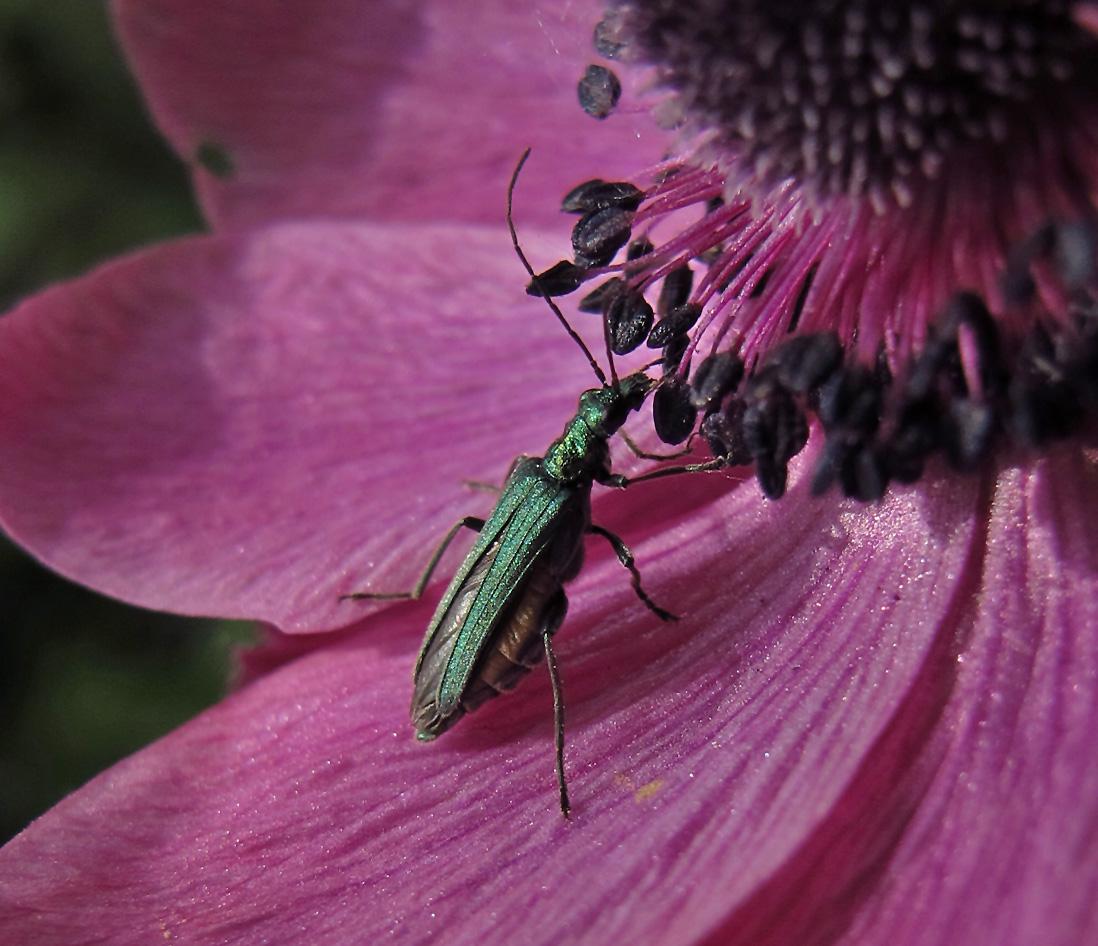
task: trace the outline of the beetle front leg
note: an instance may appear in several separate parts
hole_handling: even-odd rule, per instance
[[[467,516],[457,522],[449,531],[432,556],[413,590],[399,593],[352,593],[339,596],[339,600],[384,600],[417,599],[421,596],[441,558],[456,535],[463,528],[470,528],[479,533],[484,528],[485,520],[479,517]]]
[[[703,473],[716,472],[727,468],[731,465],[726,458],[716,458],[702,463],[661,468],[635,477],[627,477],[616,474],[609,474],[607,479],[599,479],[600,483],[617,488],[622,488],[646,481],[687,473]]]
[[[662,620],[667,621],[678,621],[678,616],[660,607],[653,602],[643,589],[641,585],[641,577],[639,571],[636,567],[632,554],[619,536],[595,524],[591,524],[588,531],[603,536],[611,544],[620,563],[630,571],[633,589],[642,602]]]
[[[657,454],[643,451],[624,429],[619,431],[619,436],[626,444],[634,455],[642,459],[655,460],[659,461],[677,459],[689,455],[692,451],[692,444],[697,435],[696,431],[691,433],[684,446],[681,450],[668,454]]]

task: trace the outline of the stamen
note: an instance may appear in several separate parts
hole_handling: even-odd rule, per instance
[[[588,115],[598,119],[604,119],[614,110],[620,98],[622,90],[620,82],[614,73],[602,66],[590,65],[578,85],[578,96],[581,107]]]
[[[682,443],[698,425],[715,456],[730,464],[754,463],[763,492],[775,499],[785,491],[787,463],[804,445],[812,418],[825,438],[811,481],[816,493],[835,487],[864,501],[881,497],[890,482],[914,482],[936,454],[960,472],[979,469],[1004,437],[1035,449],[1079,431],[1098,406],[1098,36],[1092,4],[1068,0],[1005,0],[995,5],[969,0],[872,5],[860,0],[619,0],[594,29],[594,52],[626,69],[643,70],[653,114],[680,134],[674,153],[632,182],[587,181],[564,198],[564,210],[582,215],[573,232],[574,263],[560,263],[544,275],[562,294],[589,280],[598,280],[578,305],[600,315],[615,353],[632,351],[643,341],[661,352],[662,379],[652,400],[656,432],[669,443]]]

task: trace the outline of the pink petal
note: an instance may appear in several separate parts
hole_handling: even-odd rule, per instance
[[[880,889],[842,942],[1077,944],[1095,942],[1098,935],[1098,663],[1098,553],[1098,469],[1094,459],[1068,447],[1031,471],[1005,470],[995,492],[979,591],[963,613],[949,705],[912,772],[925,793],[890,861],[881,864]]]
[[[50,567],[115,597],[159,609],[268,620],[289,631],[346,625],[377,605],[338,601],[342,592],[409,589],[447,529],[461,515],[487,512],[493,497],[462,487],[463,478],[500,482],[517,452],[541,453],[574,411],[577,393],[595,382],[589,368],[542,301],[524,296],[522,272],[501,229],[293,224],[252,235],[199,239],[150,250],[34,298],[0,322],[0,523]]]
[[[579,109],[574,86],[594,55],[590,37],[602,6],[592,0],[564,3],[427,0],[310,0],[240,0],[228,5],[179,0],[116,0],[114,7],[123,44],[162,131],[184,159],[193,162],[201,145],[214,144],[226,154],[234,171],[226,178],[195,167],[196,188],[214,225],[232,228],[289,217],[325,216],[501,222],[507,179],[524,147],[534,146],[524,185],[543,197],[529,203],[524,219],[548,222],[557,211],[559,198],[581,180],[597,175],[624,175],[661,158],[666,139],[645,114],[620,115],[598,123]]]
[[[429,602],[388,609],[359,640],[320,650],[268,675],[167,738],[106,773],[41,819],[0,852],[0,916],[13,942],[72,943],[95,937],[122,944],[171,937],[194,943],[361,942],[689,943],[726,923],[765,930],[789,914],[827,920],[850,885],[897,842],[897,828],[910,813],[910,763],[942,710],[940,641],[953,642],[981,564],[972,483],[938,484],[933,498],[915,490],[892,496],[874,510],[811,500],[803,477],[781,503],[764,503],[753,484],[735,488],[673,530],[647,530],[641,517],[629,534],[652,596],[685,616],[678,625],[661,625],[632,595],[620,565],[599,545],[572,590],[573,609],[557,645],[569,705],[568,764],[576,809],[569,823],[554,808],[549,684],[541,672],[428,747],[413,743],[405,717],[409,672]],[[810,865],[813,884],[793,898],[787,884]],[[652,483],[650,505],[657,506],[667,484]]]

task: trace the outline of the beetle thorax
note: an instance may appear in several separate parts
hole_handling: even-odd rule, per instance
[[[650,378],[639,372],[623,379],[615,386],[588,389],[581,394],[576,413],[559,438],[550,445],[543,460],[543,467],[550,476],[568,482],[591,480],[599,469],[609,470],[609,457],[608,440],[621,428],[630,412],[639,409],[651,386]]]
[[[583,410],[584,403],[581,397],[581,409],[565,428],[561,436],[550,445],[543,459],[543,468],[549,476],[566,483],[589,481],[594,478],[596,471],[609,466],[609,450],[606,437],[591,424],[592,417]],[[584,398],[597,392],[584,392]]]

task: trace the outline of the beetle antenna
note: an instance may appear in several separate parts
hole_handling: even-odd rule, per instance
[[[611,374],[611,385],[614,391],[618,391],[620,387],[619,379],[616,370],[611,343],[611,334],[608,320],[605,316],[602,320],[605,349]]]
[[[531,152],[529,146],[521,157],[511,177],[507,192],[507,221],[513,245],[524,267],[532,279],[532,283],[536,287],[570,336],[584,353],[601,384],[606,384],[606,376],[582,339],[570,325],[558,306],[554,303],[549,292],[539,279],[520,246],[512,215],[513,192],[520,172]],[[617,380],[611,361],[611,368],[616,388]]]

